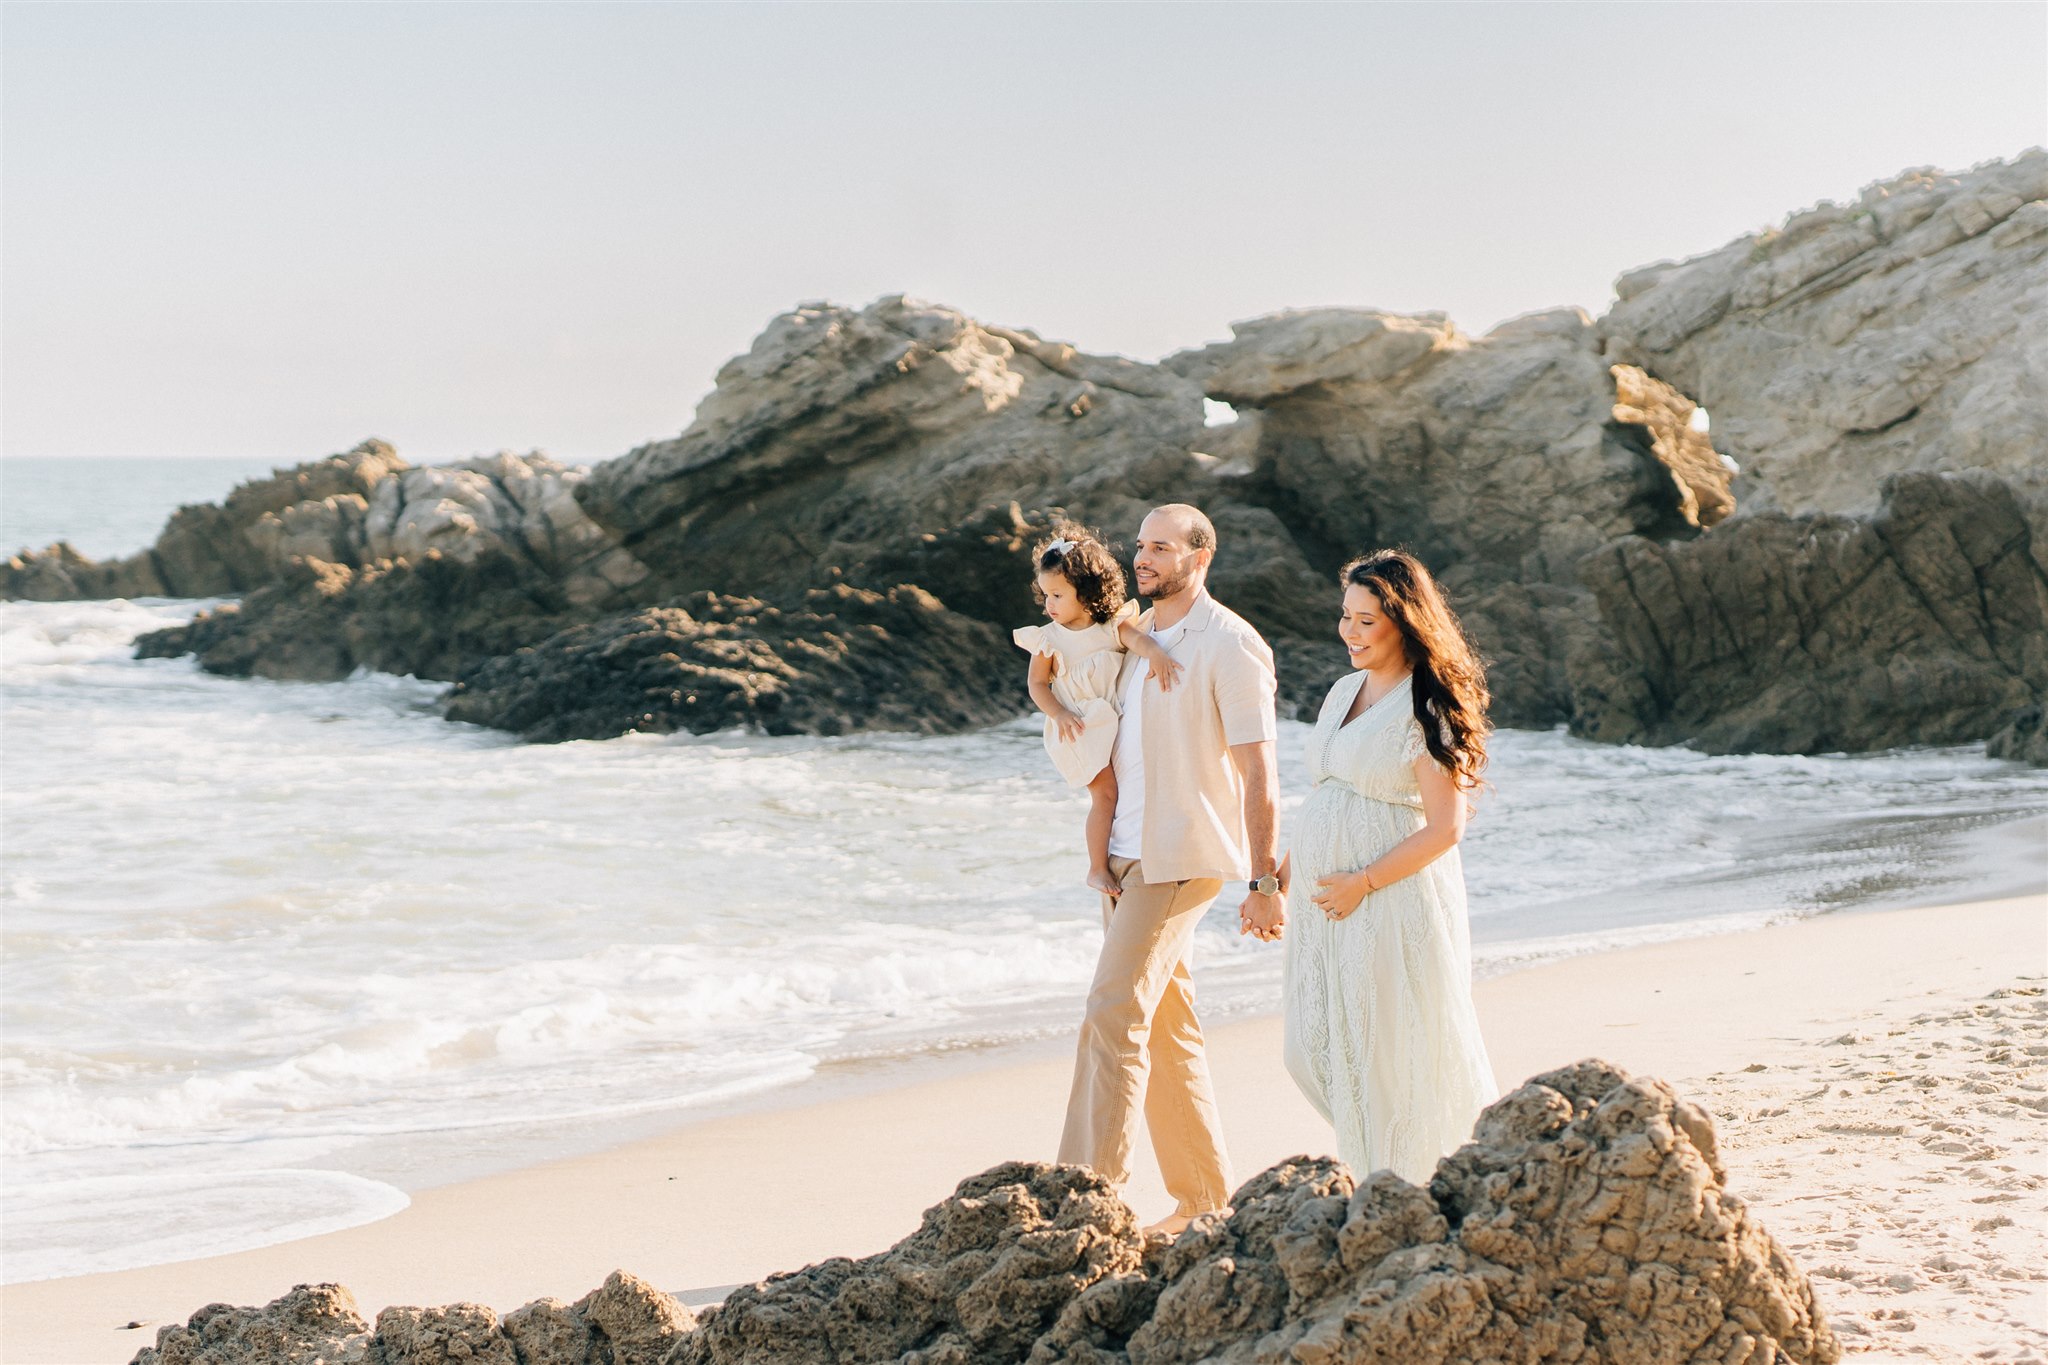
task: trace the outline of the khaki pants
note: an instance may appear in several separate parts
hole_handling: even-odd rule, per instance
[[[1126,888],[1120,898],[1103,897],[1105,937],[1081,1029],[1073,1083],[1058,1160],[1088,1166],[1120,1186],[1127,1182],[1142,1109],[1165,1183],[1181,1214],[1197,1214],[1225,1207],[1230,1195],[1228,1165],[1195,1007],[1188,957],[1193,931],[1223,885],[1214,879],[1148,884],[1135,860],[1111,859],[1111,868]]]

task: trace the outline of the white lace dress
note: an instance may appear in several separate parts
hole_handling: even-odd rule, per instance
[[[1459,850],[1455,846],[1421,871],[1368,894],[1351,916],[1333,923],[1311,901],[1318,877],[1360,869],[1426,823],[1413,762],[1427,751],[1413,709],[1412,680],[1401,684],[1346,725],[1342,723],[1367,675],[1359,670],[1331,688],[1305,752],[1313,789],[1296,819],[1287,905],[1284,1012],[1286,1065],[1307,1097],[1335,1128],[1339,1156],[1359,1177],[1384,1168],[1418,1184],[1427,1181],[1439,1158],[1469,1139],[1476,1115],[1498,1095],[1472,1003],[1469,926]]]

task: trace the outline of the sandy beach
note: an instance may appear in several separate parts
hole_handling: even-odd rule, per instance
[[[2038,1137],[2048,1094],[2048,894],[1918,909],[1847,913],[1740,934],[1647,946],[1540,965],[1480,983],[1479,1006],[1502,1085],[1589,1054],[1668,1079],[1714,1112],[1731,1183],[1813,1276],[1848,1351],[1871,1359],[2048,1360],[2048,1178]],[[699,1122],[654,1139],[419,1193],[403,1213],[351,1230],[237,1254],[123,1272],[13,1285],[0,1292],[0,1354],[9,1362],[121,1362],[206,1302],[264,1303],[300,1282],[335,1280],[351,1286],[368,1315],[391,1303],[485,1302],[503,1312],[541,1295],[577,1297],[623,1267],[701,1303],[731,1285],[830,1256],[871,1254],[907,1234],[958,1179],[1007,1158],[1047,1156],[1053,1149],[1069,1072],[1065,1049],[1040,1048],[861,1093]],[[1266,1017],[1213,1028],[1210,1047],[1239,1179],[1293,1153],[1327,1151],[1330,1139],[1279,1066],[1279,1021]],[[1149,1168],[1129,1192],[1141,1215],[1158,1216],[1167,1200]]]

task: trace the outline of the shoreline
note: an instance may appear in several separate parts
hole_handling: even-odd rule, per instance
[[[352,1287],[369,1317],[388,1303],[484,1302],[502,1313],[542,1294],[575,1298],[621,1267],[701,1303],[735,1284],[834,1255],[870,1255],[911,1232],[920,1213],[966,1176],[1008,1158],[1050,1156],[1070,1067],[1068,1040],[1045,1038],[959,1053],[846,1063],[842,1074],[759,1095],[740,1113],[691,1113],[685,1122],[611,1147],[418,1190],[406,1210],[340,1231],[215,1257],[0,1287],[0,1359],[122,1361],[154,1340],[154,1329],[210,1302],[263,1303],[302,1281],[337,1280]],[[1483,1025],[1504,1092],[1539,1071],[1593,1054],[1685,1087],[1774,1062],[1863,1013],[2044,973],[2048,894],[1925,907],[1827,913],[1768,927],[1556,959],[1482,980],[1476,988]],[[1223,1019],[1210,1028],[1210,1049],[1238,1181],[1295,1152],[1327,1150],[1329,1135],[1279,1067],[1279,1021],[1271,1015]],[[1166,1197],[1145,1157],[1127,1195],[1147,1220],[1165,1209]],[[1755,1156],[1724,1138],[1737,1174]]]

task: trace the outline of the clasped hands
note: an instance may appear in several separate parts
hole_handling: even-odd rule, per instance
[[[1357,910],[1368,892],[1376,889],[1363,869],[1357,871],[1333,874],[1319,878],[1311,902],[1333,922],[1344,920]],[[1248,894],[1240,907],[1240,932],[1268,942],[1280,939],[1285,929],[1284,887],[1281,892],[1268,896],[1254,892]]]

